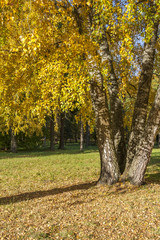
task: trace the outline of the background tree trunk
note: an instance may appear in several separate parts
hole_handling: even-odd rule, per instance
[[[86,123],[86,129],[85,142],[85,146],[88,147],[90,143],[90,131],[88,123]]]
[[[65,113],[63,112],[61,113],[60,114],[60,136],[59,149],[65,150],[64,149],[65,140],[64,137],[64,131],[65,117]]]
[[[52,116],[50,120],[50,150],[53,151],[55,150],[54,143],[54,116],[52,113]]]
[[[13,129],[10,129],[11,141],[10,150],[12,153],[16,153],[17,151],[17,144],[16,137],[13,131],[11,130]]]
[[[47,133],[48,124],[48,120],[47,120],[43,130],[43,142],[42,146],[45,148],[46,147]]]
[[[160,134],[158,134],[158,146],[160,149]]]
[[[83,151],[84,149],[84,134],[83,123],[84,122],[80,121],[80,151]]]

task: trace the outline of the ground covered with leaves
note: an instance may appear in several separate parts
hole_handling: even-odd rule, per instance
[[[0,153],[0,164],[1,162],[0,175],[0,239],[16,240],[19,239],[29,240],[46,239],[109,239],[139,239],[151,239],[155,240],[160,239],[160,150],[155,149],[152,154],[152,159],[146,174],[146,185],[139,187],[134,187],[127,182],[125,183],[120,182],[112,186],[96,186],[96,181],[99,175],[99,153],[95,150],[87,150],[82,153],[78,153],[76,149],[62,151],[48,152],[17,153],[19,154]]]

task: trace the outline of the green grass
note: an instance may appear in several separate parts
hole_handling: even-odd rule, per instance
[[[10,193],[16,189],[20,188],[26,191],[37,189],[43,189],[49,182],[56,183],[65,183],[69,183],[69,181],[83,181],[95,179],[95,177],[98,177],[99,171],[99,155],[97,149],[88,149],[81,154],[77,146],[71,149],[70,144],[66,150],[57,150],[54,152],[45,151],[39,152],[20,152],[16,154],[8,153],[1,153],[0,160],[1,166],[1,170],[0,179],[2,187],[6,189],[6,183],[7,185],[7,189]]]
[[[92,146],[81,153],[78,145],[67,145],[66,151],[56,150],[55,152],[45,151],[20,152],[16,154],[0,152],[0,239],[22,239],[26,240],[31,239],[105,239],[160,239],[160,158],[160,149],[153,149],[152,157],[145,176],[147,184],[141,187],[134,187],[127,183],[118,183],[113,186],[104,186],[96,187],[95,183],[99,176],[100,166],[98,149]]]
[[[153,149],[151,160],[147,169],[146,178],[147,180],[155,182],[158,181],[156,182],[160,182],[160,149]]]

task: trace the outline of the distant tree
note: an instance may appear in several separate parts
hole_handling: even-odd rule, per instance
[[[83,123],[84,122],[80,121],[80,151],[83,151],[84,149],[84,132]]]
[[[10,135],[9,134],[4,132],[5,133],[0,133],[0,148],[1,150],[5,150],[6,151],[10,149]]]
[[[12,153],[16,153],[17,151],[17,138],[13,131],[12,130],[11,128],[10,131],[11,139],[10,146],[10,150]]]
[[[90,144],[90,131],[88,123],[86,123],[86,127],[85,136],[85,144],[87,148]]]
[[[63,112],[61,112],[59,118],[59,127],[60,131],[59,129],[60,133],[59,145],[59,149],[60,149],[64,150],[65,146],[65,139],[64,134],[65,120],[65,113]]]
[[[55,150],[54,141],[54,127],[55,123],[54,120],[54,116],[53,113],[50,119],[50,150],[53,151]]]

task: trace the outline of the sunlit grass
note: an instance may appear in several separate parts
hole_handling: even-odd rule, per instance
[[[82,181],[91,180],[98,178],[99,170],[99,155],[97,149],[88,149],[84,152],[80,153],[78,146],[70,150],[70,146],[65,150],[57,150],[54,152],[45,151],[39,152],[19,152],[18,154],[4,153],[4,156],[1,152],[1,157],[0,161],[1,165],[1,174],[0,176],[2,189],[11,193],[16,190],[21,189],[21,191],[28,191],[36,189],[42,189],[46,187],[50,183],[54,184],[65,183],[65,184],[69,181]]]
[[[151,160],[147,169],[146,178],[147,179],[150,181],[156,182],[154,181],[156,181],[160,182],[160,149],[156,148],[158,149],[153,149]]]

